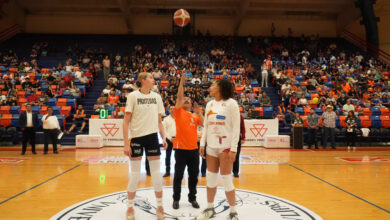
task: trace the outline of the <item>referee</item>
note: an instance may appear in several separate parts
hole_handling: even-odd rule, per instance
[[[165,160],[166,172],[163,176],[164,177],[166,177],[170,176],[170,168],[171,160],[170,160],[173,147],[173,141],[176,135],[176,126],[174,116],[174,106],[170,106],[169,112],[170,114],[166,117],[164,118],[163,123],[166,134],[167,141],[168,147],[166,151],[166,156]]]

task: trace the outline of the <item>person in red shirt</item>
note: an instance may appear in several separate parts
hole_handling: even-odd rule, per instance
[[[178,90],[176,104],[174,110],[176,129],[176,136],[173,142],[173,149],[175,149],[175,161],[176,159],[173,187],[173,209],[178,209],[182,185],[181,185],[186,165],[188,172],[188,183],[189,191],[188,198],[193,208],[199,208],[199,205],[196,200],[196,187],[198,182],[199,166],[199,154],[197,142],[198,137],[197,132],[198,126],[203,126],[203,116],[201,115],[199,106],[195,103],[193,107],[194,114],[190,112],[192,105],[190,97],[184,97],[184,83],[186,79],[185,75],[182,74]]]
[[[27,99],[28,103],[33,104],[33,105],[37,104],[39,98],[33,90],[28,97]]]
[[[64,78],[65,83],[69,86],[73,86],[72,85],[74,79],[70,74],[70,72],[68,72]]]

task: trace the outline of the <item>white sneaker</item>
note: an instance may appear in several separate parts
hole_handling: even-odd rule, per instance
[[[215,217],[216,212],[215,212],[214,208],[208,208],[204,210],[201,215],[196,218],[196,220],[207,220],[211,218]]]
[[[227,217],[226,219],[229,220],[239,220],[238,215],[238,213],[236,212],[232,213],[230,213]]]
[[[351,147],[349,146],[348,146],[347,149],[349,152]]]

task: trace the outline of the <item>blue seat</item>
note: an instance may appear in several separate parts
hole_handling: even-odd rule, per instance
[[[371,126],[375,128],[380,128],[382,124],[382,120],[381,122],[380,116],[371,116],[370,118],[372,123]]]
[[[85,91],[85,86],[83,85],[77,85],[77,86],[84,96],[86,89]]]
[[[295,110],[295,112],[301,114],[299,115],[304,115],[304,108],[302,107],[296,107]]]
[[[53,115],[59,115],[61,110],[61,107],[59,106],[52,106],[53,110]]]
[[[323,112],[322,108],[315,108],[315,113],[318,115],[322,115],[323,113]]]
[[[47,91],[49,87],[49,85],[42,85],[41,90],[43,91]]]
[[[220,70],[215,70],[214,73],[216,75],[221,75],[222,73],[222,71]]]
[[[49,106],[56,106],[57,100],[56,98],[49,98],[47,104]]]
[[[32,106],[32,111],[38,114],[39,114],[40,110],[41,110],[41,106]]]
[[[21,107],[19,106],[11,106],[10,112],[8,113],[13,114],[19,114]]]
[[[256,107],[260,107],[259,101],[257,100],[251,100],[252,105],[254,105]]]
[[[371,108],[372,116],[380,116],[381,114],[381,112],[379,108],[377,107],[373,107]]]
[[[66,99],[71,98],[74,96],[71,96],[70,92],[64,92],[62,96],[62,98],[68,98]]]
[[[339,128],[341,127],[341,123],[339,117],[337,117],[336,122],[336,127]]]
[[[37,73],[35,76],[36,81],[37,80],[40,80],[42,78],[42,74],[41,73]]]
[[[252,82],[251,80],[251,86],[254,87],[259,87],[259,84],[257,80],[253,80]]]
[[[299,82],[303,82],[304,80],[303,76],[299,75],[300,76],[296,76],[296,80]]]
[[[329,88],[332,88],[333,87],[333,83],[329,81],[324,84]]]
[[[56,116],[58,120],[60,127],[63,127],[65,122],[65,115],[56,114]],[[53,113],[54,115],[54,112]]]
[[[273,107],[263,107],[264,118],[265,117],[272,117],[273,115]]]
[[[238,75],[237,71],[235,70],[231,70],[230,73],[230,75]]]

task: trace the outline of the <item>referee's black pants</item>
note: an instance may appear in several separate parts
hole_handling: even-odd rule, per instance
[[[53,145],[53,152],[57,152],[57,138],[58,132],[57,134],[57,129],[44,129],[44,152],[47,153],[48,151],[48,146],[50,141]]]
[[[174,201],[179,201],[181,192],[181,185],[185,169],[187,165],[187,168],[189,177],[188,178],[188,185],[189,191],[188,198],[190,202],[196,200],[196,196],[197,190],[196,188],[198,180],[199,166],[199,153],[198,149],[190,150],[183,150],[179,149],[175,151],[175,160],[176,158],[173,188],[174,191],[173,196]]]

